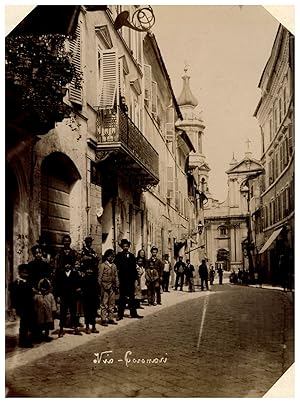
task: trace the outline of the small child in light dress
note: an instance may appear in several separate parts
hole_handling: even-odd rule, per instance
[[[49,332],[54,329],[54,315],[56,311],[56,305],[54,297],[51,291],[51,285],[48,279],[44,278],[39,281],[38,286],[38,291],[39,293],[34,296],[34,304],[36,316],[36,323],[39,335],[44,338],[45,341],[48,342],[52,341],[52,337],[49,336]],[[42,334],[44,330],[44,335]]]

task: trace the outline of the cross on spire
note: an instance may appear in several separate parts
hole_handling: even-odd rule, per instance
[[[247,145],[247,149],[249,152],[251,140],[248,138],[245,142]]]

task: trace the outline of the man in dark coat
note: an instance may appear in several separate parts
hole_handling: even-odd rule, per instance
[[[176,274],[175,289],[176,291],[180,281],[180,291],[183,291],[184,276],[185,268],[186,270],[186,265],[183,261],[183,257],[181,256],[179,256],[179,260],[175,263],[174,267],[174,271]]]
[[[93,238],[89,236],[84,239],[83,248],[81,252],[80,270],[82,274],[82,298],[85,321],[86,329],[86,334],[93,333],[100,333],[96,328],[96,322],[97,310],[99,306],[100,286],[98,282],[98,262],[99,260],[96,253],[92,248]],[[89,325],[93,326],[91,331]]]
[[[163,279],[163,272],[164,266],[162,262],[159,258],[157,258],[158,249],[156,246],[152,246],[151,251],[151,255],[152,255],[149,260],[147,266],[148,266],[150,261],[154,262],[153,263],[153,267],[157,272],[159,277],[158,281],[158,285],[155,289],[156,299],[156,303],[161,306],[161,291]]]
[[[74,328],[74,335],[82,335],[78,329],[77,320],[77,302],[81,291],[82,281],[81,277],[78,271],[74,268],[73,264],[73,260],[71,255],[64,257],[64,267],[56,273],[55,285],[54,292],[57,302],[60,303],[60,324],[59,337],[63,337],[64,333],[64,327],[66,327],[66,319],[68,311],[69,310],[71,318],[71,323]]]
[[[201,282],[201,289],[203,292],[204,288],[204,284],[205,282],[206,289],[209,290],[208,283],[208,270],[205,259],[203,259],[201,264],[199,267],[199,274]]]
[[[191,264],[189,258],[186,262],[185,274],[187,283],[189,290],[189,292],[193,292],[195,291],[194,284],[194,277],[193,279],[194,273],[194,266]]]
[[[16,314],[20,317],[19,340],[19,346],[27,348],[29,347],[33,347],[32,340],[32,335],[34,314],[33,295],[34,295],[31,283],[29,277],[28,264],[22,264],[18,266],[18,277],[12,284],[10,290],[11,300],[11,304],[12,308],[16,311]]]
[[[124,316],[124,312],[126,304],[126,297],[128,297],[129,303],[130,314],[132,318],[143,318],[143,316],[138,315],[136,308],[135,299],[135,282],[138,278],[138,273],[136,267],[136,261],[135,257],[129,250],[131,243],[126,239],[122,239],[119,245],[123,250],[117,254],[114,262],[117,267],[119,279],[119,292],[118,315],[118,320],[122,320]]]

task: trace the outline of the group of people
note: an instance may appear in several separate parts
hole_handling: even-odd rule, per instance
[[[145,252],[142,248],[136,256],[129,251],[131,244],[129,240],[123,238],[119,244],[121,251],[116,254],[113,249],[106,250],[101,261],[92,247],[93,238],[89,237],[84,238],[82,251],[78,252],[71,248],[71,239],[70,235],[64,235],[62,241],[62,247],[54,259],[50,260],[47,249],[41,242],[32,248],[33,260],[26,264],[18,265],[18,277],[11,286],[11,305],[16,314],[20,315],[19,345],[25,347],[32,347],[33,343],[38,343],[44,340],[51,341],[50,330],[54,330],[54,319],[59,318],[58,337],[63,337],[67,328],[73,328],[73,335],[82,335],[80,317],[84,317],[85,330],[87,334],[100,332],[96,327],[96,319],[100,316],[101,326],[115,325],[124,318],[125,308],[129,309],[131,318],[144,318],[138,313],[138,309],[142,309],[141,300],[147,299],[149,305],[161,305],[162,296],[163,292],[169,292],[170,277],[172,269],[168,254],[164,255],[162,261],[157,257],[158,249],[155,245],[151,249],[151,257],[147,260]],[[189,292],[194,292],[194,275],[195,269],[189,260],[184,261],[180,256],[173,268],[176,275],[175,290],[179,287],[183,290],[184,278]],[[201,289],[208,288],[208,277],[213,285],[211,274],[212,268],[208,270],[204,259],[199,267],[199,273],[201,281]]]
[[[62,247],[54,259],[50,260],[47,250],[41,242],[32,248],[33,260],[26,264],[19,265],[17,278],[10,287],[11,304],[14,314],[20,316],[19,345],[23,347],[32,347],[34,343],[39,343],[43,341],[51,341],[50,330],[54,330],[54,318],[59,318],[59,326],[58,337],[63,337],[67,328],[73,328],[73,335],[82,335],[80,317],[84,317],[86,334],[100,333],[96,326],[96,319],[100,316],[102,326],[115,325],[124,318],[124,310],[128,307],[131,318],[144,318],[136,311],[142,308],[140,302],[144,297],[145,287],[149,305],[161,305],[161,292],[168,292],[171,267],[167,254],[162,262],[157,256],[158,247],[152,246],[150,259],[146,259],[145,250],[140,250],[136,257],[129,251],[131,243],[126,239],[122,239],[119,244],[121,251],[116,254],[113,249],[106,250],[101,261],[92,247],[93,238],[85,237],[82,250],[78,253],[71,246],[71,239],[70,235],[64,235],[62,241]]]

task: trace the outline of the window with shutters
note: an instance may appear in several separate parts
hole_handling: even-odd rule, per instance
[[[280,146],[279,161],[280,172],[282,172],[284,167],[283,154],[284,156],[283,149],[284,142],[282,142]]]
[[[125,75],[123,65],[123,57],[120,57],[118,61],[118,73],[119,91],[119,95],[120,97],[124,96],[125,98]]]
[[[280,97],[279,102],[279,125],[282,121],[282,100]]]
[[[287,101],[286,90],[286,86],[283,91],[283,110],[285,116],[287,109]]]
[[[167,167],[167,198],[169,199],[173,199],[174,195],[174,174],[173,167]]]
[[[154,81],[152,81],[152,113],[156,115],[157,113],[157,83]]]
[[[177,209],[180,209],[180,199],[179,192],[178,179],[179,178],[175,177],[175,205]]]
[[[169,107],[168,109],[167,107],[166,118],[166,138],[167,142],[173,142],[175,139],[175,122],[174,109],[173,107]]]
[[[75,66],[76,72],[79,76],[81,73],[81,52],[82,54],[81,47],[82,49],[81,42],[81,24],[79,23],[76,28],[75,35],[74,39],[73,39],[69,41],[69,49],[72,55],[72,62]],[[77,87],[74,80],[71,81],[69,88],[69,99],[70,101],[75,103],[82,104],[82,89]]]
[[[289,154],[290,156],[293,152],[293,131],[291,123],[288,128],[288,138],[289,150]]]
[[[144,98],[148,106],[149,106],[151,101],[152,87],[152,69],[150,65],[146,65],[145,63],[144,68],[144,87],[145,89]]]
[[[101,85],[99,101],[99,109],[112,109],[115,103],[118,89],[118,70],[119,72],[118,64],[117,51],[114,49],[107,50],[102,50],[100,70],[101,72],[100,77]]]

